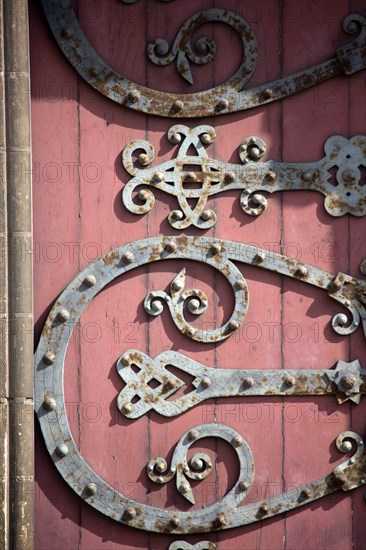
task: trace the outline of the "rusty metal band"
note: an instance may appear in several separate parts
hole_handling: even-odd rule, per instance
[[[154,189],[176,197],[180,209],[172,211],[168,217],[170,225],[176,229],[181,230],[193,225],[200,229],[207,229],[216,224],[217,215],[214,211],[206,208],[208,197],[231,190],[241,190],[240,204],[243,211],[252,216],[259,216],[267,209],[267,200],[264,194],[280,191],[309,190],[321,193],[325,196],[324,207],[330,215],[338,217],[348,213],[357,216],[366,216],[366,195],[365,191],[366,177],[366,136],[355,136],[349,139],[338,135],[329,137],[324,145],[325,157],[316,162],[298,163],[275,162],[271,160],[257,163],[265,153],[266,145],[261,138],[252,136],[244,140],[239,147],[239,154],[242,164],[225,163],[208,157],[205,149],[216,140],[216,132],[212,126],[202,125],[192,128],[179,124],[171,127],[167,133],[168,140],[173,144],[180,145],[174,158],[153,167],[148,167],[154,159],[155,151],[152,144],[144,140],[133,141],[124,148],[122,155],[122,162],[125,169],[133,177],[125,184],[122,194],[122,200],[127,209],[135,214],[145,214],[151,210],[155,202]],[[137,201],[132,197],[139,186],[145,187],[137,192]],[[196,203],[193,208],[189,203],[189,199],[195,199]]]
[[[179,58],[178,67],[182,67],[181,75],[188,81],[192,80],[188,59],[197,63],[207,62],[214,57],[214,44],[206,39],[196,45],[203,55],[203,61],[188,48],[189,35],[199,24],[218,21],[232,26],[241,36],[243,48],[243,61],[238,71],[227,82],[205,91],[192,94],[179,94],[169,93],[145,87],[128,80],[110,67],[99,56],[88,41],[79,24],[69,0],[42,0],[45,13],[54,36],[66,57],[82,77],[99,92],[116,102],[134,110],[156,115],[170,117],[199,117],[217,115],[249,109],[284,98],[316,85],[340,74],[351,75],[366,67],[366,18],[357,14],[350,14],[343,20],[343,28],[346,33],[353,35],[359,31],[358,35],[349,43],[337,50],[336,57],[308,69],[248,90],[241,89],[253,72],[257,55],[257,47],[255,35],[247,22],[236,14],[227,10],[217,8],[204,10],[194,15],[183,25],[181,34],[182,39],[178,36],[169,54],[169,47],[164,40],[158,38],[149,50],[151,60],[158,64],[166,64],[167,59]],[[182,44],[188,49],[182,51]]]
[[[166,417],[173,417],[181,414],[208,399],[217,398],[259,396],[303,396],[336,395],[339,405],[349,400],[359,404],[361,395],[366,393],[366,369],[362,369],[358,360],[349,363],[339,360],[335,369],[264,370],[250,369],[218,369],[205,366],[182,354],[171,350],[162,352],[153,359],[138,350],[130,349],[121,356],[117,363],[117,370],[125,385],[118,396],[117,405],[123,415],[131,419],[139,418],[151,410]],[[173,396],[185,386],[184,382],[179,376],[179,371],[185,372],[194,377],[191,384],[194,388],[188,393],[181,394],[174,399]],[[175,367],[174,374],[166,367]],[[149,385],[154,381],[154,386]]]

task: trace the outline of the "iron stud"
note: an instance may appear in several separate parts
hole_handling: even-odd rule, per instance
[[[43,403],[43,407],[46,411],[50,412],[56,409],[57,405],[56,401],[53,397],[49,396],[45,396]]]
[[[253,378],[249,377],[248,377],[244,379],[243,383],[245,388],[250,388],[254,385],[254,381]]]
[[[165,250],[169,253],[176,251],[177,247],[176,243],[173,241],[169,241],[165,246]]]
[[[140,92],[137,90],[133,90],[129,92],[127,96],[127,100],[131,103],[136,103],[140,98]]]
[[[221,245],[217,243],[213,243],[210,248],[212,255],[215,255],[220,253],[222,249],[222,247]]]
[[[240,326],[238,321],[234,320],[230,320],[232,321],[229,321],[228,326],[229,331],[233,331],[238,330],[239,326]]]
[[[64,323],[68,321],[70,317],[70,313],[65,309],[61,309],[57,314],[57,320],[60,322]]]
[[[134,256],[132,252],[128,251],[122,255],[122,259],[125,264],[131,264],[134,260]]]
[[[56,358],[55,354],[51,351],[47,351],[43,357],[43,361],[45,364],[50,366],[51,365],[55,363]]]
[[[307,276],[308,274],[308,269],[304,266],[300,266],[296,269],[295,274],[296,276],[300,278],[303,278]]]
[[[199,432],[196,430],[192,430],[188,432],[188,436],[187,436],[190,441],[195,441],[199,436]]]
[[[125,366],[129,366],[131,362],[131,358],[130,354],[126,353],[127,354],[122,355],[121,360],[122,364]]]
[[[284,379],[285,384],[291,387],[293,387],[294,386],[296,382],[295,378],[291,375],[287,375]]]
[[[202,387],[206,389],[211,386],[212,382],[210,378],[208,376],[204,376],[201,381],[201,383]]]
[[[83,280],[83,285],[89,288],[93,287],[96,283],[96,279],[95,276],[91,275],[87,275]]]
[[[204,210],[201,215],[201,218],[205,221],[207,221],[213,218],[214,216],[214,214],[212,210]]]
[[[152,182],[155,183],[159,183],[163,182],[165,178],[164,177],[164,173],[162,172],[157,172],[153,175],[152,180]]]
[[[133,520],[136,516],[136,509],[132,507],[127,507],[124,512],[123,515],[123,519],[127,521]]]
[[[242,445],[243,441],[242,437],[238,435],[236,435],[232,440],[231,442],[234,447],[238,447]]]
[[[173,111],[177,112],[181,112],[184,108],[184,104],[183,101],[179,100],[176,100],[173,104]]]
[[[85,488],[85,491],[88,496],[92,496],[96,494],[97,492],[97,486],[96,484],[91,482],[92,483],[88,483]]]
[[[169,138],[170,142],[174,144],[178,144],[180,143],[182,139],[181,134],[177,133],[179,132],[174,132]]]
[[[265,257],[265,253],[261,251],[255,254],[254,259],[257,263],[260,263],[264,261],[266,256]]]
[[[149,164],[149,156],[145,153],[140,153],[137,158],[140,165],[145,165]]]
[[[130,403],[126,403],[122,406],[122,410],[124,414],[129,414],[131,413],[133,409],[133,405]]]
[[[217,109],[218,111],[222,111],[228,109],[229,105],[229,103],[227,99],[225,98],[222,99],[221,98],[217,104]]]
[[[203,133],[200,137],[201,140],[203,144],[208,145],[212,143],[215,140],[216,136],[217,135],[207,133]]]
[[[224,182],[229,184],[235,182],[236,178],[236,176],[235,172],[229,172],[225,174],[224,178]]]
[[[266,88],[263,92],[263,98],[267,100],[268,99],[270,99],[273,95],[273,90],[269,88]]]
[[[173,210],[171,213],[171,218],[174,220],[178,221],[182,220],[184,216],[182,211],[178,210]]]
[[[352,443],[349,441],[343,441],[341,445],[340,444],[340,449],[343,453],[347,453],[351,451],[352,449]]]
[[[62,443],[56,447],[56,454],[61,458],[66,457],[69,451],[69,450],[66,444]]]
[[[196,329],[192,328],[194,327],[189,326],[185,329],[185,333],[189,338],[193,338],[196,332]]]

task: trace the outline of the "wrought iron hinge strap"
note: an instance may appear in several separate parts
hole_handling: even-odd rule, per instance
[[[365,176],[366,172],[366,136],[355,136],[350,139],[340,136],[331,136],[324,145],[325,157],[317,162],[300,163],[258,162],[265,153],[266,145],[261,138],[252,136],[243,141],[239,149],[239,155],[243,164],[224,163],[208,157],[205,148],[217,138],[214,128],[205,124],[192,128],[179,124],[170,128],[167,134],[169,142],[180,145],[176,157],[151,168],[146,168],[154,159],[155,152],[151,143],[141,140],[132,142],[124,148],[122,157],[123,167],[134,177],[125,184],[122,195],[123,204],[134,214],[144,214],[150,211],[156,201],[152,190],[157,189],[176,197],[180,208],[171,212],[168,218],[171,225],[175,228],[181,230],[193,225],[201,229],[208,229],[216,223],[217,216],[215,212],[205,208],[209,197],[229,190],[241,190],[241,206],[244,212],[253,216],[261,215],[267,207],[267,200],[262,192],[271,194],[278,191],[310,190],[322,193],[325,197],[325,208],[330,215],[341,216],[347,213],[357,216],[366,216]],[[148,187],[138,192],[139,205],[132,199],[133,194],[138,186]],[[133,161],[134,154],[139,151],[137,161],[141,168],[137,167]],[[188,154],[188,150],[193,147],[197,155]],[[196,203],[193,208],[189,203],[189,199],[195,199]]]
[[[189,409],[210,398],[229,397],[268,396],[280,395],[285,396],[336,395],[339,403],[349,400],[359,403],[361,395],[366,393],[366,369],[362,369],[357,360],[349,363],[339,360],[335,369],[263,370],[249,369],[215,369],[205,366],[182,354],[172,351],[163,351],[153,359],[138,350],[132,349],[125,352],[117,362],[118,372],[126,385],[119,394],[117,402],[119,410],[127,417],[131,419],[139,418],[151,409],[164,416],[171,417],[181,414]],[[177,369],[195,377],[192,383],[195,389],[176,398],[172,398],[185,384],[179,377]],[[175,374],[166,368],[168,365],[176,368]],[[154,379],[155,387],[148,386]]]
[[[66,57],[82,77],[97,90],[114,101],[132,109],[155,115],[173,117],[196,117],[209,116],[244,110],[268,103],[291,95],[316,85],[342,73],[349,75],[366,67],[366,19],[361,15],[353,14],[346,17],[343,23],[344,31],[353,35],[359,27],[362,31],[352,42],[338,49],[337,57],[308,69],[249,90],[240,91],[243,83],[253,69],[253,64],[245,66],[246,55],[240,69],[241,78],[233,78],[226,83],[206,91],[193,94],[175,94],[154,90],[132,82],[124,78],[105,63],[91,46],[80,27],[69,0],[42,0],[48,22],[59,45]],[[202,22],[221,21],[231,24],[231,20],[242,20],[240,27],[246,30],[244,34],[248,34],[248,23],[233,12],[217,8],[202,11],[191,17],[198,17]],[[254,33],[250,30],[251,39],[256,46]],[[243,45],[245,49],[244,35],[242,36]]]

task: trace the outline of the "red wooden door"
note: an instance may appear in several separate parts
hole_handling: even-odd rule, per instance
[[[366,362],[363,329],[343,337],[332,330],[330,319],[343,308],[319,287],[254,265],[237,264],[249,287],[250,306],[243,322],[231,337],[215,343],[194,341],[176,327],[166,305],[162,316],[149,317],[142,303],[151,291],[170,291],[171,281],[186,267],[185,289],[197,288],[207,296],[208,308],[197,320],[188,311],[187,318],[196,329],[209,330],[228,321],[234,306],[233,291],[222,273],[209,264],[186,257],[143,265],[111,282],[90,303],[75,325],[66,355],[64,387],[67,417],[75,443],[86,463],[115,490],[140,503],[176,512],[198,511],[220,500],[238,480],[239,466],[235,449],[217,436],[195,442],[191,449],[208,454],[214,469],[202,482],[193,482],[194,506],[177,491],[174,481],[160,486],[147,477],[146,466],[153,457],[163,457],[169,465],[176,445],[186,431],[206,423],[222,424],[238,432],[250,447],[255,466],[255,478],[244,503],[255,505],[324,477],[345,459],[333,442],[346,429],[365,434],[365,402],[339,404],[334,395],[220,397],[206,401],[170,419],[153,410],[134,421],[127,418],[117,409],[117,397],[124,385],[115,365],[120,356],[133,348],[152,358],[169,349],[210,368],[251,370],[330,369],[340,360]],[[217,224],[205,230],[192,226],[177,231],[168,223],[168,214],[177,208],[177,197],[155,190],[155,205],[144,217],[130,212],[122,202],[121,191],[131,177],[123,167],[120,153],[133,140],[147,140],[155,147],[154,167],[176,156],[178,147],[167,140],[168,128],[182,122],[191,129],[202,124],[214,127],[217,138],[206,150],[208,157],[227,163],[240,164],[238,148],[245,137],[258,136],[268,144],[263,160],[304,163],[324,158],[323,143],[332,135],[352,136],[365,134],[366,110],[363,94],[366,73],[337,77],[288,98],[245,111],[182,120],[148,115],[117,104],[91,88],[78,74],[62,54],[47,25],[41,7],[33,1],[30,8],[33,150],[35,308],[37,338],[58,295],[79,273],[103,255],[106,263],[114,260],[112,249],[150,237],[187,235],[234,241],[293,258],[330,273],[347,273],[361,279],[360,262],[366,255],[364,218],[348,215],[333,218],[324,210],[324,196],[314,191],[285,191],[268,195],[268,207],[262,215],[253,218],[240,209],[240,191],[230,190],[208,198],[207,208],[217,213]],[[179,76],[175,62],[161,68],[146,60],[146,46],[160,36],[172,44],[180,27],[191,15],[206,8],[226,8],[247,20],[257,36],[259,55],[256,70],[247,88],[257,86],[333,58],[335,49],[348,42],[340,23],[350,13],[360,13],[365,4],[360,0],[262,2],[199,0],[166,2],[141,0],[131,5],[115,0],[78,0],[75,7],[80,25],[94,48],[109,65],[134,82],[167,92],[186,93],[210,88],[228,79],[241,63],[241,40],[229,25],[209,23],[199,30],[216,40],[217,57],[205,66],[192,65],[192,86]],[[204,533],[149,532],[106,517],[73,492],[57,471],[46,449],[39,429],[37,436],[36,549],[166,549],[178,539],[193,544],[209,540],[221,549],[366,549],[364,490],[339,491],[284,514],[266,519],[265,507],[254,523],[230,529],[216,528]],[[192,392],[194,376],[178,374]]]

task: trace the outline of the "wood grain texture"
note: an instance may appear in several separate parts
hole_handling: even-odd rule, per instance
[[[148,318],[141,304],[148,290],[165,290],[182,266],[187,268],[187,287],[199,287],[209,297],[209,310],[197,323],[218,324],[231,313],[232,295],[221,276],[194,262],[173,261],[138,269],[101,292],[82,315],[66,357],[65,387],[70,427],[84,458],[105,480],[138,501],[177,510],[189,510],[173,482],[161,487],[148,480],[145,469],[149,459],[160,455],[169,461],[178,440],[189,427],[205,422],[219,422],[237,429],[251,446],[256,466],[256,478],[248,499],[255,502],[328,473],[340,458],[332,443],[340,431],[351,428],[364,432],[364,405],[339,407],[334,398],[298,399],[265,398],[228,399],[206,402],[177,418],[166,420],[154,412],[131,423],[118,412],[115,400],[122,386],[115,362],[130,347],[153,356],[166,349],[179,351],[213,368],[330,368],[338,358],[366,360],[361,334],[340,339],[329,328],[329,317],[339,309],[324,293],[280,276],[244,266],[240,268],[249,285],[251,304],[243,327],[231,338],[215,346],[194,343],[179,333],[166,311],[158,318]],[[131,140],[146,139],[155,145],[155,165],[173,157],[177,149],[166,140],[166,131],[175,121],[139,114],[114,104],[81,82],[59,51],[37,6],[31,9],[33,117],[33,162],[37,177],[34,183],[35,235],[35,299],[38,335],[51,303],[74,276],[98,256],[120,244],[150,236],[176,233],[166,220],[177,200],[157,191],[155,206],[144,218],[130,213],[121,204],[121,189],[130,176],[122,168],[121,151]],[[195,84],[190,88],[177,73],[175,63],[160,69],[145,59],[146,45],[157,37],[164,37],[171,43],[183,21],[196,12],[207,7],[226,7],[248,19],[257,36],[260,52],[257,69],[249,85],[254,86],[319,62],[334,55],[335,48],[348,41],[341,29],[342,18],[352,11],[362,11],[360,2],[282,2],[195,0],[168,3],[146,0],[129,6],[114,0],[100,2],[78,1],[80,25],[99,54],[117,70],[141,84],[176,92],[196,91],[222,82],[241,60],[237,37],[223,25],[207,25],[201,32],[217,39],[217,62],[193,69]],[[365,76],[361,73],[350,78],[340,77],[290,99],[248,112],[188,121],[189,126],[207,123],[216,127],[217,141],[207,149],[207,154],[222,161],[239,162],[238,147],[243,138],[256,134],[267,142],[266,160],[305,161],[321,158],[325,139],[333,134],[351,135],[364,132],[366,113],[359,100]],[[301,259],[325,270],[349,272],[359,276],[358,261],[365,256],[365,223],[362,219],[332,218],[323,210],[323,198],[315,193],[277,193],[268,198],[268,209],[260,218],[250,218],[240,209],[238,192],[227,192],[209,200],[208,206],[218,213],[218,224],[205,235],[245,242]],[[36,550],[75,548],[82,550],[166,549],[177,537],[137,532],[104,517],[80,500],[57,474],[40,438],[37,444],[38,497]],[[218,543],[219,550],[275,550],[364,548],[365,530],[362,520],[364,506],[361,489],[352,496],[340,494],[280,517],[227,532],[181,537],[193,544],[205,539]],[[216,462],[215,471],[194,489],[197,509],[218,500],[235,481],[238,469],[232,450],[226,444],[209,439],[198,446]],[[198,236],[198,229],[188,228],[184,233]]]

